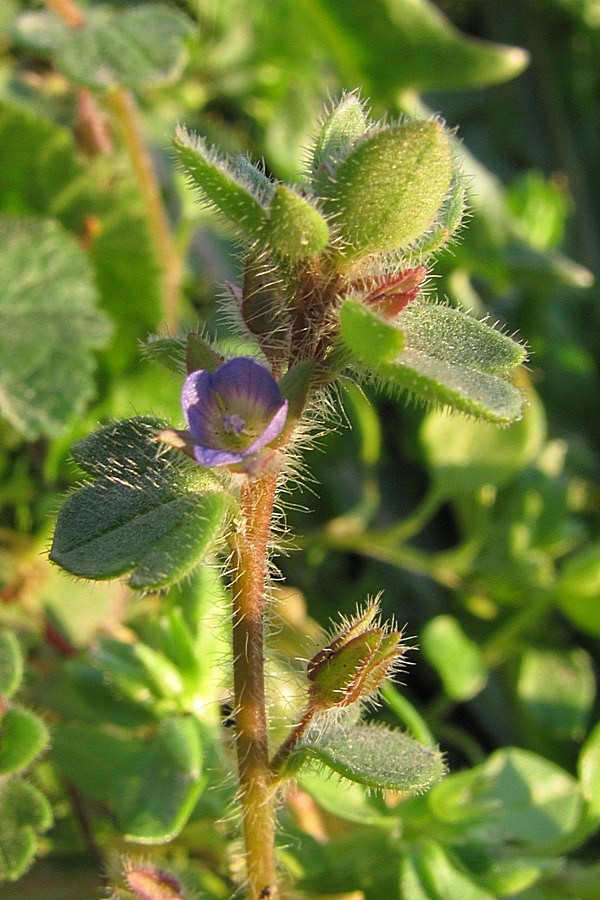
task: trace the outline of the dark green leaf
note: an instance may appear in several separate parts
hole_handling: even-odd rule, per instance
[[[0,263],[3,274],[3,289],[0,299],[0,314],[3,322],[0,332],[0,352],[3,362],[0,377],[0,407],[4,415],[16,429],[29,438],[60,433],[71,420],[84,409],[94,392],[92,374],[95,364],[91,349],[104,346],[111,330],[108,321],[95,307],[97,296],[88,260],[73,238],[52,222],[33,219],[15,219],[0,217]]]
[[[153,438],[162,423],[155,420],[138,418],[109,426],[90,436],[74,448],[74,457],[86,471],[96,477],[96,481],[81,488],[66,500],[59,516],[50,556],[52,560],[74,574],[96,579],[110,578],[130,572],[129,582],[133,587],[145,589],[165,586],[189,573],[211,549],[220,532],[228,501],[214,477],[194,463],[171,453],[160,455],[158,444]]]

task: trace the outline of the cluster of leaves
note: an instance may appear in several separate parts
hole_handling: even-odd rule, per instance
[[[520,13],[495,24],[492,2],[467,5],[402,0],[245,3],[195,4],[195,23],[172,6],[84,7],[86,27],[69,29],[54,16],[8,2],[0,15],[4,32],[0,109],[2,309],[1,456],[3,622],[25,636],[33,660],[22,696],[55,719],[51,753],[34,763],[46,740],[41,721],[12,700],[18,683],[0,684],[3,708],[2,758],[16,754],[0,779],[3,845],[13,849],[2,877],[16,878],[35,855],[36,834],[51,825],[45,793],[57,808],[57,822],[43,844],[58,869],[66,853],[84,859],[89,835],[103,854],[115,828],[131,842],[172,842],[191,894],[228,898],[233,890],[229,829],[221,821],[235,793],[219,734],[218,704],[227,697],[214,666],[227,652],[224,598],[211,571],[203,569],[158,602],[152,594],[128,602],[120,585],[71,583],[42,558],[58,495],[75,480],[66,450],[78,438],[77,462],[94,480],[77,496],[92,508],[126,495],[128,512],[107,535],[81,517],[63,537],[75,572],[82,529],[86,548],[85,574],[103,578],[128,572],[132,586],[153,589],[177,579],[209,548],[229,508],[222,492],[193,465],[168,463],[139,441],[140,432],[176,420],[179,379],[139,362],[137,342],[168,319],[144,195],[106,117],[115,116],[115,91],[128,88],[142,95],[146,127],[158,154],[179,119],[239,156],[250,149],[281,177],[295,177],[326,90],[336,94],[360,84],[378,113],[418,106],[415,91],[468,90],[471,94],[436,94],[434,105],[459,124],[466,144],[507,179],[522,166],[560,175],[551,179],[531,171],[507,191],[462,149],[462,167],[471,183],[472,222],[461,243],[439,259],[444,294],[475,317],[430,303],[407,310],[402,330],[351,297],[339,319],[345,350],[382,382],[427,398],[432,371],[446,375],[444,403],[510,420],[515,396],[505,375],[521,352],[501,334],[485,361],[472,352],[471,332],[489,312],[528,337],[542,400],[532,391],[524,420],[506,430],[433,411],[398,410],[349,384],[343,398],[354,432],[328,436],[328,454],[315,454],[320,491],[313,516],[296,519],[305,547],[285,564],[288,581],[305,591],[312,616],[322,622],[384,584],[386,609],[416,633],[421,650],[404,694],[386,691],[387,725],[403,723],[426,747],[441,743],[453,772],[421,798],[384,798],[363,787],[348,740],[308,732],[300,753],[354,780],[353,785],[304,766],[298,778],[302,804],[291,794],[283,812],[287,839],[280,858],[309,896],[361,890],[366,897],[593,897],[598,890],[594,851],[600,817],[600,734],[594,725],[600,552],[594,497],[597,379],[589,267],[596,267],[592,197],[599,192],[584,164],[592,160],[598,32],[590,4],[556,2],[533,12],[532,80],[473,93],[518,75],[528,58],[521,49],[466,38],[439,12],[442,5],[468,30],[487,14],[496,41],[525,41]],[[233,281],[231,240],[210,211],[191,205],[181,185],[164,178],[196,278],[187,285],[182,320],[205,318],[214,281]],[[516,127],[504,111],[522,107],[538,84],[550,92],[542,50],[557,63],[558,93],[546,99],[550,137],[523,118]],[[270,662],[277,675],[307,650],[287,617]],[[561,171],[582,212],[571,261],[559,252],[569,196]],[[279,192],[268,199],[270,239],[280,250],[277,217],[302,195]],[[148,872],[129,867],[114,895],[131,897]],[[97,424],[151,409],[160,419],[130,420],[87,437]],[[449,359],[434,339],[441,326],[465,352]],[[297,599],[289,597],[281,615],[294,609],[303,632],[316,628]],[[181,341],[154,347],[181,371]],[[576,149],[561,115],[566,108],[572,127],[589,122]],[[488,386],[483,397],[468,391],[484,372]],[[273,699],[273,721],[284,718],[284,700]],[[13,661],[19,654],[10,635],[2,645]],[[35,868],[22,890],[39,892]],[[388,760],[379,730],[382,772]],[[213,321],[226,351],[228,334]],[[161,522],[159,556],[152,538]]]

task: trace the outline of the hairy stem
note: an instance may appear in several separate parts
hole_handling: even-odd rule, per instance
[[[233,602],[233,637],[236,738],[241,802],[248,877],[248,900],[278,897],[275,866],[275,784],[269,765],[264,666],[264,606],[267,571],[267,548],[271,525],[277,478],[271,474],[257,480],[248,479],[242,487],[240,500],[241,510],[239,525],[233,540],[234,591]]]
[[[163,325],[167,330],[174,331],[177,329],[181,271],[181,265],[178,253],[173,240],[157,177],[151,156],[142,134],[137,106],[133,95],[128,91],[120,87],[115,87],[107,92],[107,100],[121,131],[123,142],[131,163],[145,208],[148,224],[163,273]]]

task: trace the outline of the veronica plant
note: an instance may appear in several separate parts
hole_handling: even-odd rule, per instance
[[[190,182],[233,228],[244,248],[243,283],[229,288],[228,313],[243,338],[244,354],[227,359],[205,333],[149,340],[146,353],[160,361],[185,356],[187,373],[181,393],[185,430],[150,419],[133,419],[104,428],[75,447],[74,456],[93,479],[67,499],[58,520],[51,559],[79,577],[106,578],[128,574],[131,587],[152,591],[170,586],[204,561],[221,558],[231,601],[234,712],[239,793],[245,848],[247,889],[250,899],[282,896],[275,858],[276,815],[281,789],[303,766],[317,763],[366,786],[407,791],[423,790],[444,774],[442,755],[400,732],[360,721],[360,707],[401,664],[405,648],[399,630],[381,623],[378,601],[369,601],[353,620],[343,622],[307,664],[304,703],[282,742],[271,735],[265,696],[265,631],[273,550],[274,504],[285,481],[299,477],[298,456],[310,446],[310,435],[337,394],[330,387],[341,379],[368,380],[388,391],[505,425],[521,417],[522,397],[511,376],[526,354],[515,340],[424,292],[431,256],[455,235],[464,214],[463,188],[452,137],[439,119],[374,124],[354,92],[329,110],[316,137],[307,173],[293,186],[273,181],[245,157],[228,159],[182,129],[173,144]]]

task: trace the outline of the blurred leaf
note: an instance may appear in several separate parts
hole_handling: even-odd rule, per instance
[[[421,645],[424,655],[435,669],[441,679],[447,696],[453,700],[462,701],[469,700],[481,691],[486,684],[488,673],[483,655],[478,645],[465,634],[457,620],[450,615],[440,615],[428,621],[421,632]]]
[[[427,802],[437,818],[460,829],[463,840],[467,839],[495,843],[501,842],[540,851],[544,847],[566,837],[574,831],[580,819],[582,808],[582,797],[576,780],[561,768],[540,756],[519,748],[507,748],[494,751],[484,763],[466,771],[449,775],[439,784],[433,787],[427,797]]]
[[[591,813],[596,819],[600,820],[600,724],[597,724],[587,739],[581,751],[579,761],[579,776],[583,794]]]
[[[529,647],[525,650],[521,659],[517,687],[517,695],[529,717],[553,736],[559,739],[580,739],[588,722],[595,695],[595,678],[592,662],[588,654],[581,648],[561,651],[541,650]]]
[[[101,89],[118,85],[134,90],[156,87],[172,81],[178,76],[186,60],[185,38],[192,33],[192,23],[179,12],[163,5],[151,3],[116,12],[106,4],[86,9],[84,27],[73,29],[62,27],[45,12],[36,13],[30,12],[20,18],[13,31],[14,38],[27,46],[53,54],[56,67],[76,83],[97,89]]]
[[[444,497],[457,497],[475,493],[486,484],[502,487],[515,479],[523,469],[534,461],[541,449],[545,436],[545,420],[543,407],[536,394],[528,390],[527,401],[523,418],[503,430],[490,423],[455,417],[438,410],[431,410],[423,420],[420,432],[420,440],[425,452],[429,470],[438,494]]]
[[[0,784],[0,808],[2,812],[0,819],[0,882],[5,880],[12,881],[17,879],[25,872],[32,862],[37,849],[37,834],[46,831],[52,823],[52,811],[47,800],[34,786],[15,779]]]
[[[406,734],[373,724],[358,723],[353,725],[323,727],[316,725],[308,729],[291,759],[294,766],[301,764],[306,759],[314,759],[351,781],[377,788],[417,792],[425,789],[440,779],[446,773],[442,756],[438,751],[422,746]]]
[[[479,885],[456,865],[441,845],[431,840],[422,840],[411,844],[401,857],[399,895],[414,900],[463,900],[494,900],[495,896]]]
[[[362,785],[350,782],[324,767],[321,772],[305,766],[298,774],[298,784],[312,796],[323,809],[340,818],[363,825],[372,825],[382,827],[393,827],[397,820],[397,815],[394,810],[387,807],[380,796],[372,793]]]
[[[4,287],[0,301],[3,325],[0,335],[0,353],[3,359],[0,393],[3,415],[27,438],[59,434],[74,417],[82,412],[94,393],[92,374],[95,364],[90,350],[105,345],[110,331],[108,320],[94,305],[97,297],[88,260],[72,238],[55,223],[33,219],[15,219],[0,217],[0,258]]]
[[[112,578],[130,571],[129,584],[138,588],[161,587],[178,580],[190,572],[211,549],[220,532],[229,500],[213,476],[196,464],[176,454],[159,454],[154,435],[162,424],[157,420],[137,418],[109,426],[90,436],[73,449],[75,460],[97,480],[68,497],[60,513],[49,558],[74,574],[93,579]]]
[[[401,330],[392,326],[358,300],[346,299],[343,303],[340,312],[340,327],[342,339],[348,348],[354,353],[367,365],[377,366],[378,364],[396,359],[404,346],[404,337]]]
[[[18,640],[12,632],[6,631],[0,631],[0,698],[10,699],[20,686],[23,674],[23,659]]]
[[[561,570],[556,588],[557,596],[563,613],[579,628],[595,637],[600,636],[600,617],[598,613],[598,597],[600,593],[600,543],[591,543],[584,547],[581,551],[567,559]]]
[[[427,0],[374,0],[366,5],[362,0],[321,0],[318,8],[311,3],[309,10],[325,40],[329,39],[330,52],[343,72],[351,64],[354,77],[363,83],[366,93],[377,95],[382,102],[392,101],[403,88],[421,90],[483,87],[505,81],[518,75],[528,63],[528,53],[522,49],[469,38],[458,32],[435,5]]]
[[[0,717],[0,776],[10,775],[19,771],[30,765],[46,746],[49,738],[48,731],[43,721],[33,713],[27,710],[16,707],[11,707]]]
[[[51,757],[62,773],[68,779],[88,798],[103,802],[113,802],[117,790],[119,771],[136,758],[146,749],[143,741],[130,735],[122,736],[105,731],[101,728],[89,725],[59,722],[54,725],[52,738]]]
[[[126,840],[149,844],[162,843],[172,840],[181,830],[187,821],[204,786],[202,778],[202,754],[201,731],[192,717],[173,717],[162,722],[158,734],[147,746],[119,771],[114,798],[119,825]]]

